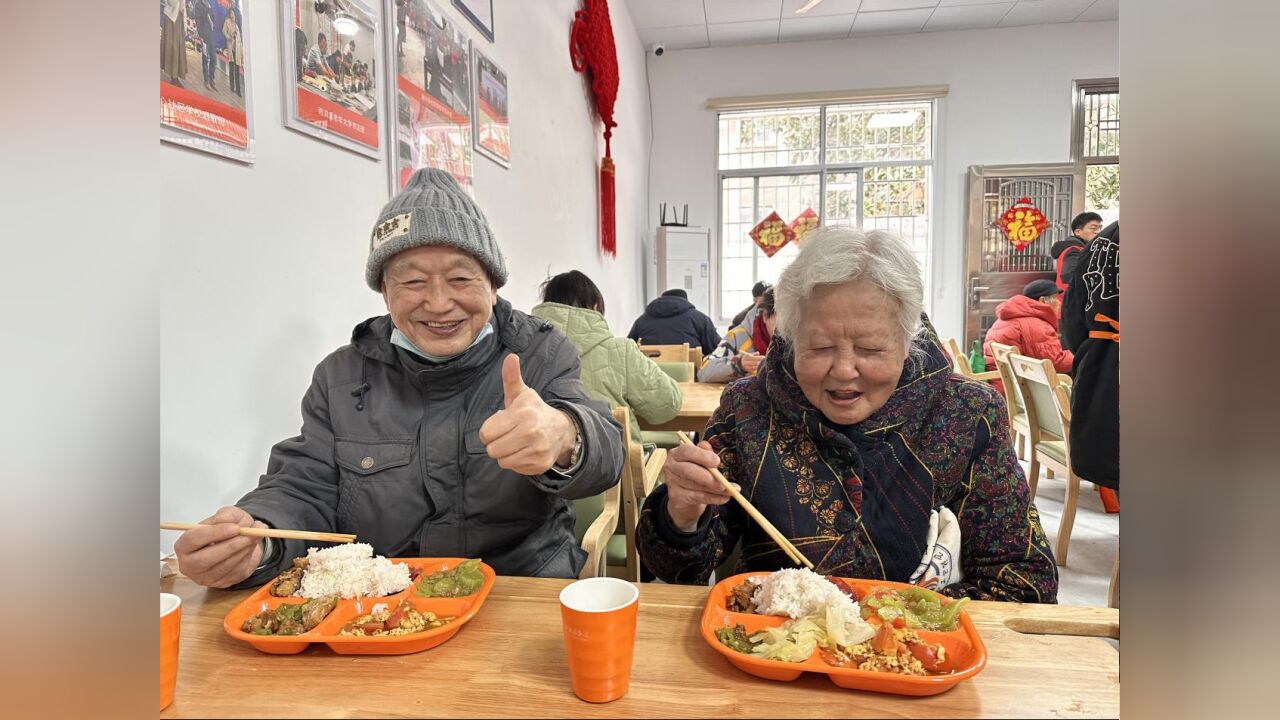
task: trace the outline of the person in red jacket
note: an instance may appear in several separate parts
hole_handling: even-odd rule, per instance
[[[984,352],[988,367],[996,367],[990,348],[991,342],[1017,346],[1020,354],[1039,359],[1050,359],[1058,373],[1071,373],[1074,357],[1072,352],[1063,348],[1058,335],[1059,314],[1061,309],[1060,292],[1052,279],[1038,279],[1027,284],[1020,295],[1015,296],[997,306],[996,311],[997,319],[985,335]],[[998,381],[994,382],[1003,393],[1003,388]]]

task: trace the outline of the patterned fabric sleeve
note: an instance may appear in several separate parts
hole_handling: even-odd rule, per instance
[[[720,506],[709,506],[693,532],[685,533],[674,527],[666,511],[667,487],[661,484],[646,500],[640,516],[636,536],[638,551],[645,566],[664,582],[686,584],[706,584],[711,574],[730,554],[742,535],[746,519],[745,512],[733,501]],[[737,394],[732,387],[725,390],[720,405],[710,419],[704,435],[721,459],[720,469],[726,478],[741,485],[745,484],[739,476],[733,401]]]
[[[1058,580],[1057,568],[1022,471],[1010,443],[1006,413],[992,390],[979,418],[974,445],[961,490],[948,505],[958,518],[962,533],[961,564],[964,580],[939,590],[945,595],[985,600],[1056,603]]]

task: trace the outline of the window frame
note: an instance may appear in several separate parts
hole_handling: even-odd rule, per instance
[[[1084,155],[1086,96],[1090,94],[1113,93],[1119,95],[1120,89],[1119,77],[1074,80],[1072,84],[1072,125],[1070,145],[1070,161],[1079,164],[1080,170],[1073,182],[1078,184],[1087,200],[1088,182],[1088,171],[1091,166],[1110,165],[1120,166],[1120,155]]]
[[[1094,156],[1084,156],[1084,148],[1086,95],[1100,93],[1120,93],[1119,78],[1096,78],[1094,79],[1074,80],[1072,84],[1072,130],[1070,150],[1070,162],[1082,162],[1086,165],[1099,165],[1120,164],[1120,155]]]
[[[722,108],[715,111],[715,139],[712,144],[715,173],[714,269],[713,316],[718,324],[725,325],[740,308],[723,308],[723,224],[723,182],[731,178],[752,178],[753,208],[759,209],[759,178],[795,175],[818,175],[818,212],[825,228],[827,177],[835,173],[849,173],[857,176],[857,221],[860,228],[865,220],[865,170],[870,167],[925,166],[928,197],[925,209],[927,224],[925,260],[921,268],[925,289],[926,304],[931,295],[932,281],[932,258],[935,233],[934,223],[937,195],[935,183],[938,165],[940,96],[902,98],[860,98],[856,100],[826,100],[819,102],[798,102],[793,105],[768,107],[777,110],[798,111],[813,108],[819,109],[818,164],[755,167],[724,170],[720,168],[721,115],[740,113],[749,108]],[[928,104],[929,117],[929,159],[921,159],[842,163],[827,163],[827,108],[863,105],[882,105],[888,103]],[[753,278],[758,270],[759,253],[758,247],[752,256]]]

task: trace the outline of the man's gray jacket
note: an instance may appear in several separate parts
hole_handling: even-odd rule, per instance
[[[499,298],[492,316],[493,333],[463,354],[444,363],[430,363],[389,342],[393,325],[389,316],[373,317],[354,328],[351,343],[333,352],[318,365],[302,404],[302,433],[275,445],[258,487],[236,504],[271,527],[352,533],[386,557],[479,557],[503,575],[576,578],[586,558],[575,542],[573,500],[598,494],[619,481],[623,460],[621,429],[605,404],[589,399],[579,378],[579,359],[572,344],[549,324],[514,309]],[[570,412],[582,430],[582,464],[569,478],[552,471],[532,478],[499,467],[478,436],[479,427],[505,404],[500,366],[509,352],[520,356],[523,380],[551,406]],[[254,573],[239,586],[263,584],[306,552],[306,542],[288,540],[278,561]]]

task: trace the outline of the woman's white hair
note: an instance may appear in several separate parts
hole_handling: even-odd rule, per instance
[[[865,231],[848,227],[819,228],[805,236],[800,253],[794,261],[783,270],[774,289],[779,334],[793,341],[800,322],[802,305],[811,297],[816,287],[822,285],[839,285],[868,280],[881,289],[896,305],[896,320],[901,329],[904,346],[908,347],[921,328],[921,314],[923,306],[923,282],[920,266],[906,243],[895,234],[879,230]]]

